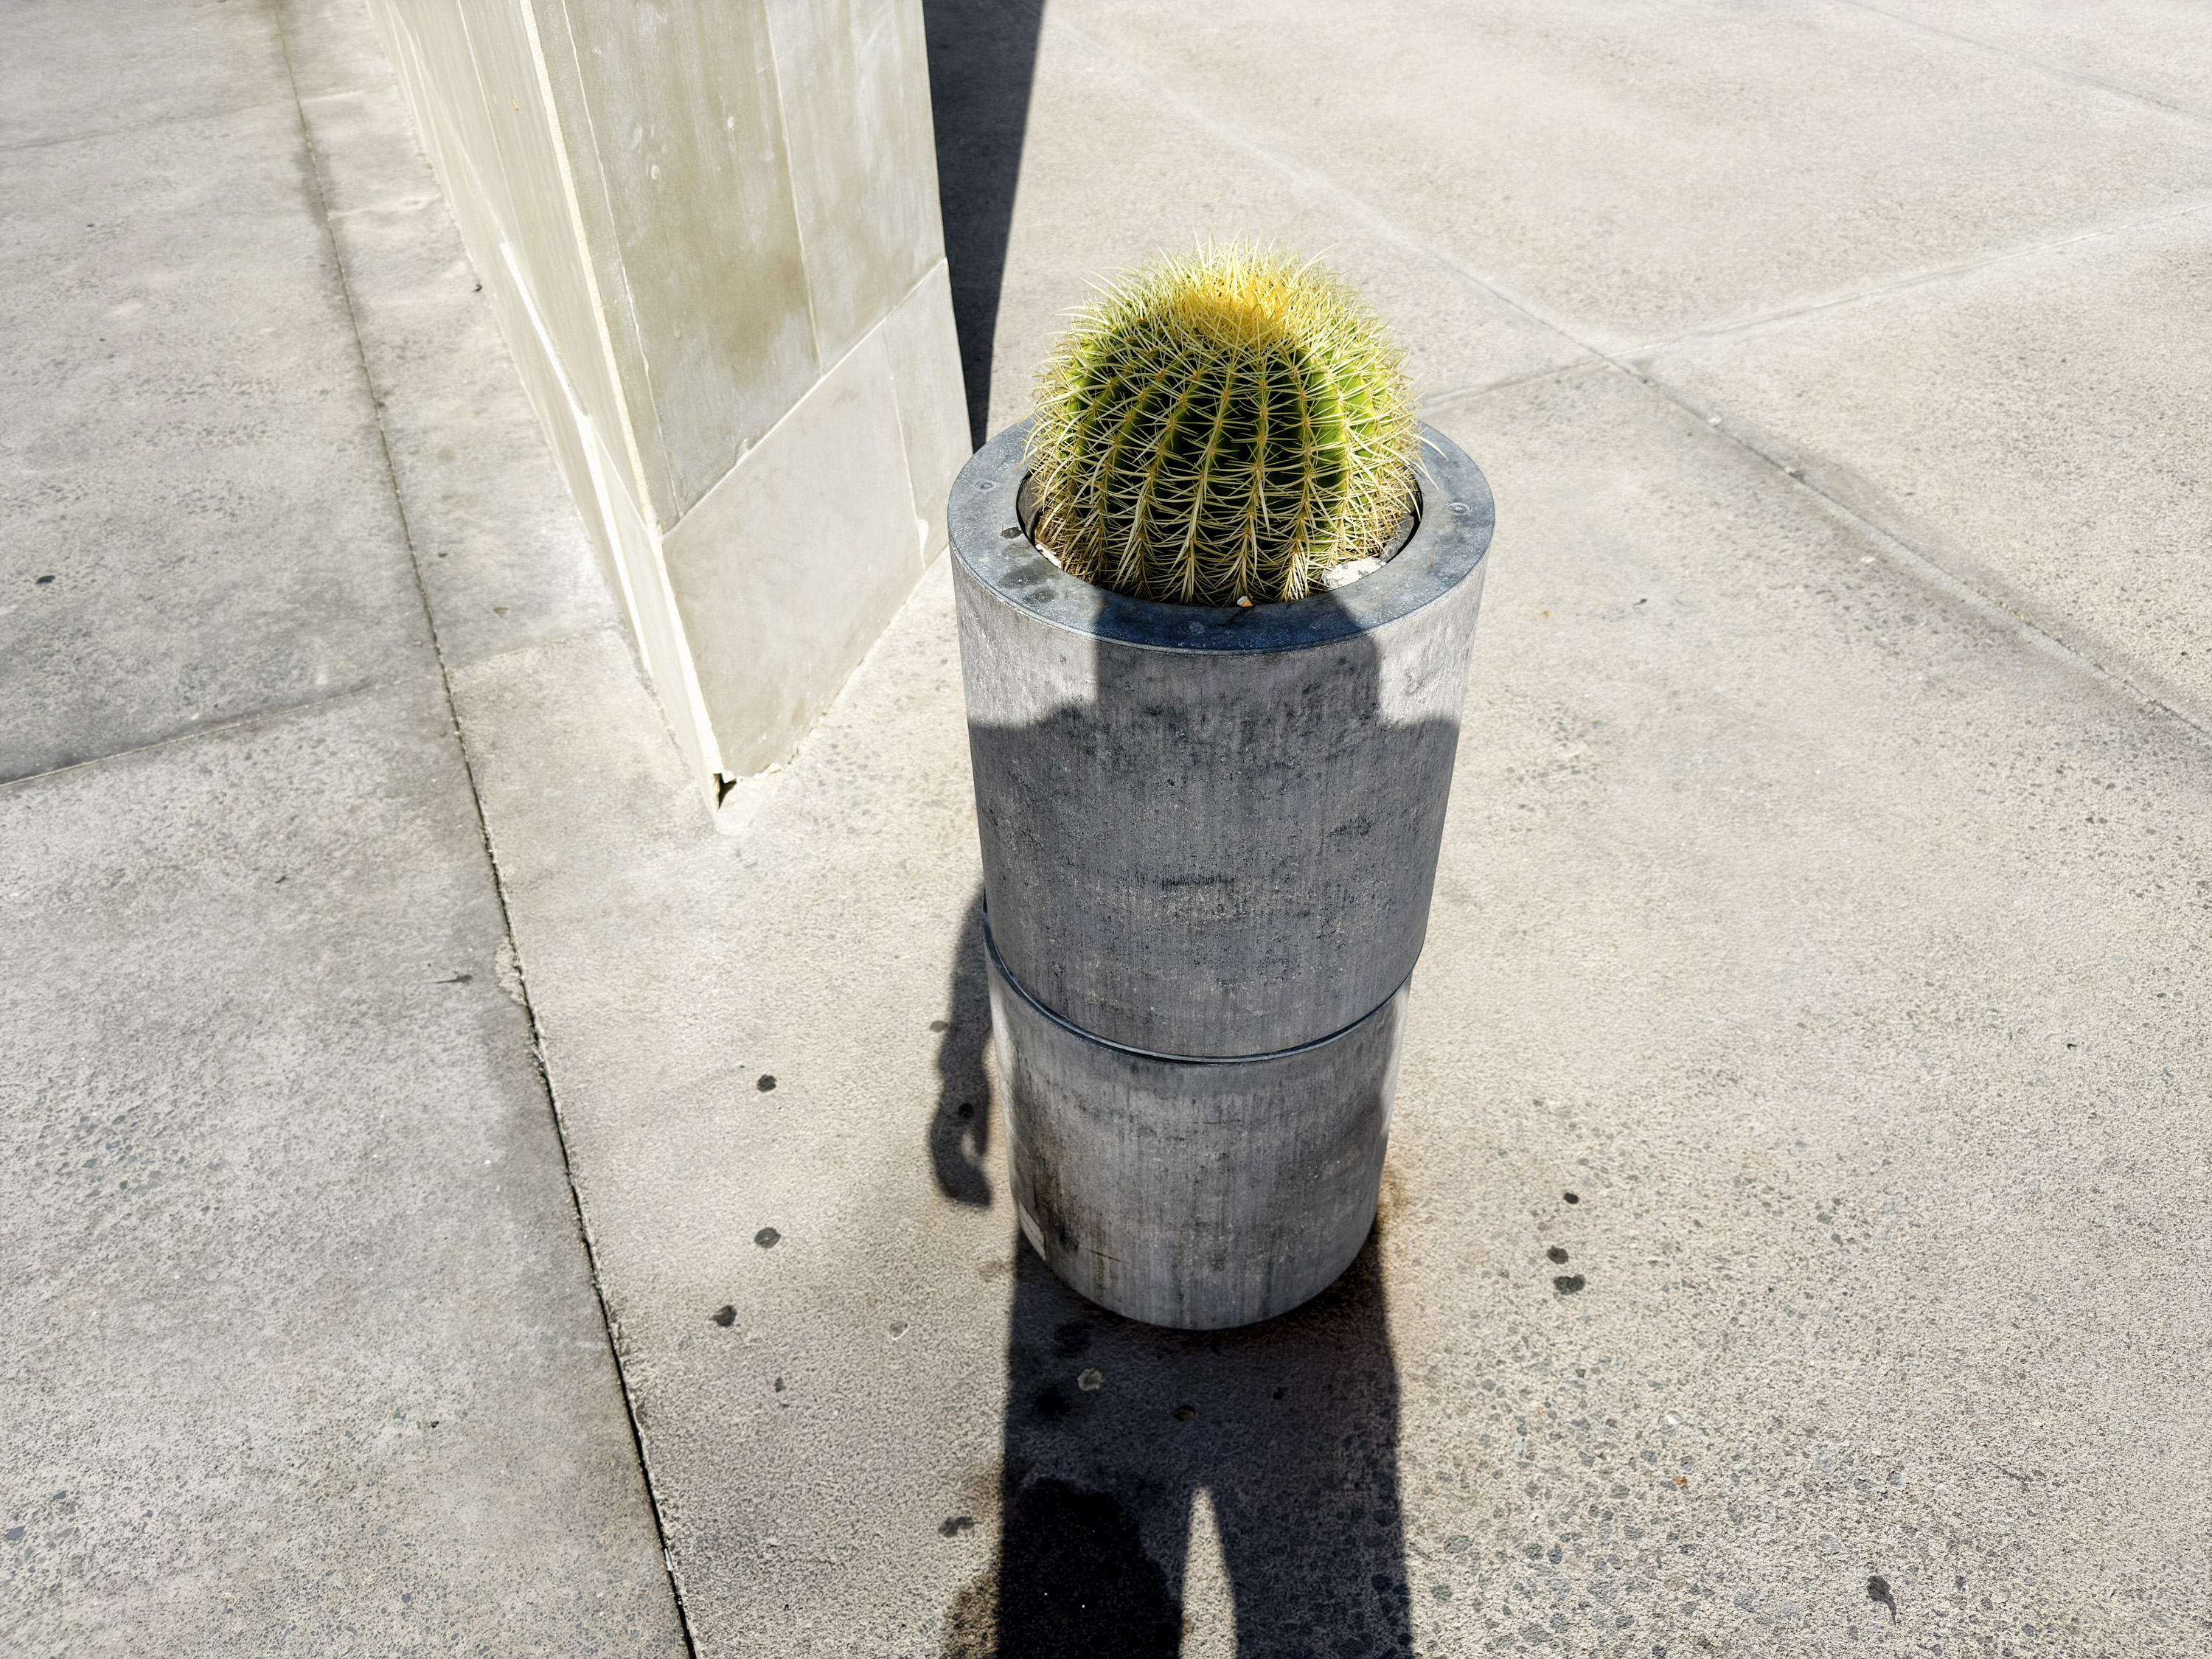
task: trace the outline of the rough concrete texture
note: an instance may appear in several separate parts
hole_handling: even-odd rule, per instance
[[[88,31],[74,9],[16,0],[6,11],[9,49],[0,66],[0,143],[12,149],[64,139],[78,139],[166,122],[228,113],[258,104],[283,101],[286,53],[273,15],[266,6],[228,5],[222,0],[120,0],[103,15],[109,28]]]
[[[2207,1640],[2203,1239],[2191,1203],[2203,1171],[2205,739],[1898,540],[1736,435],[1727,387],[1695,398],[1607,359],[1626,345],[1810,306],[1860,282],[1873,315],[1905,277],[2175,204],[2205,141],[2202,125],[1852,8],[1671,15],[1623,46],[1582,14],[1424,10],[1419,23],[1058,6],[1042,27],[989,349],[996,427],[1020,414],[1029,368],[1086,277],[1206,224],[1334,242],[1413,336],[1436,421],[1492,474],[1501,522],[1428,952],[1416,980],[1382,1226],[1368,1267],[1297,1320],[1214,1339],[1158,1334],[1085,1308],[1016,1244],[984,1073],[974,863],[943,571],[934,574],[732,848],[709,839],[615,642],[577,642],[488,662],[457,687],[480,779],[696,1637],[703,1653],[1384,1652],[2185,1654]],[[1984,420],[2021,322],[2004,319],[1953,426]],[[1847,89],[1874,101],[1842,143],[1799,106],[1830,97],[1839,52]],[[1613,107],[1574,144],[1558,137],[1559,100]],[[966,19],[932,17],[953,77]],[[1487,63],[1482,98],[1428,81]],[[1297,109],[1297,144],[1247,111]],[[2125,466],[2125,404],[2098,465]],[[1818,403],[1836,366],[1811,362],[1801,386]]]
[[[420,157],[398,128],[415,195],[374,205],[413,222],[404,251],[330,223],[324,204],[390,161],[392,130],[332,117],[375,104],[387,72],[356,10],[210,3],[118,7],[96,25],[62,7],[0,7],[5,412],[0,467],[0,1650],[14,1655],[682,1654],[685,1648],[441,665],[440,644],[465,659],[614,616]]]
[[[9,914],[0,1113],[0,1245],[8,1262],[6,1548],[0,1644],[11,1654],[523,1652],[678,1653],[652,1523],[442,687],[430,676],[0,791],[0,884]]]
[[[447,662],[462,661],[608,624],[620,612],[574,508],[565,498],[536,416],[517,386],[514,368],[395,88],[386,85],[303,99],[301,106],[373,391],[383,438],[422,585],[437,620],[440,649]]]
[[[1544,319],[1608,349],[1727,321],[2200,201],[2212,137],[2201,119],[2060,77],[1844,3],[1743,9],[1682,0],[1621,12],[1596,0],[1559,6],[1521,0],[1446,10],[1410,0],[1316,15],[1275,0],[1234,0],[1193,21],[1171,0],[1106,0],[1048,17],[1040,61],[1049,75],[1059,33],[1148,75],[1159,98],[1236,135],[1269,159],[1327,179]]]
[[[2096,234],[1759,327],[1681,341],[1636,360],[1683,400],[1839,503],[2139,689],[2212,727],[2212,592],[2203,551],[2212,531],[2212,465],[2202,363],[2212,359],[2212,319],[2201,300],[2212,276],[2212,210],[2196,206],[2122,235]]]
[[[2212,15],[2186,0],[2137,0],[2127,5],[2082,8],[2056,0],[1891,0],[1878,10],[1965,46],[2002,55],[2025,67],[2075,78],[2119,97],[2212,118]]]
[[[1804,488],[1610,368],[1529,384],[1455,420],[1455,436],[1489,460],[1504,512],[1427,957],[1415,983],[1376,1274],[1305,1322],[1203,1343],[1086,1310],[1013,1243],[998,1140],[982,1109],[971,852],[944,572],[935,574],[733,851],[683,819],[684,781],[613,642],[502,657],[459,683],[490,818],[687,1604],[703,1652],[1090,1652],[1044,1634],[1071,1599],[1158,1614],[1138,1652],[1172,1651],[1176,1611],[1224,1644],[1233,1600],[1254,1652],[1291,1620],[1316,1650],[1498,1650],[1830,1652],[1850,1639],[1910,1650],[2185,1654],[2202,1640],[2205,1309],[2191,1194],[2203,1177],[2203,740],[1894,563]],[[1183,1553],[1199,1486],[1218,1555]]]
[[[15,778],[181,734],[281,703],[303,703],[434,667],[356,347],[329,237],[307,180],[297,108],[286,100],[0,151],[9,234],[0,239],[0,334],[22,344],[0,361],[0,493],[15,581],[0,621],[0,778]]]
[[[2136,696],[2125,666],[2161,647],[2116,585],[2172,580],[2130,516],[2148,498],[2186,525],[2202,498],[2158,483],[2202,438],[2160,425],[2203,392],[2194,358],[2116,345],[2093,380],[2046,364],[2038,334],[2070,317],[2175,316],[2176,245],[2201,233],[2207,122],[2154,3],[2113,9],[2093,42],[2069,7],[1991,3],[1918,22],[1861,5],[1171,9],[1062,0],[1042,26],[988,9],[1020,106],[977,99],[967,229],[947,222],[958,297],[963,247],[1004,261],[985,343],[1000,427],[1083,279],[1208,224],[1329,245],[1413,335],[1432,420],[1490,473],[1500,519],[1427,952],[1414,985],[1381,1228],[1339,1293],[1252,1333],[1165,1336],[1088,1310],[1016,1243],[988,1076],[974,842],[946,572],[938,567],[736,840],[714,834],[620,632],[606,625],[457,664],[452,690],[692,1632],[703,1655],[1383,1654],[2194,1656],[2209,1645],[2205,1182],[2212,767],[2198,715]],[[457,1042],[492,1079],[526,1033],[497,1000],[465,1042],[400,972],[353,1003],[318,989],[312,1050]],[[204,1501],[324,1528],[352,1504],[352,1464],[311,1436]],[[246,894],[184,830],[151,921],[232,941]],[[481,947],[476,921],[412,917],[383,934],[319,932],[319,974]],[[2075,457],[2018,503],[2001,433],[2047,443],[2012,363],[2078,409]],[[112,1448],[161,1431],[98,1336],[64,1373]],[[526,1651],[494,1623],[509,1584],[559,1584],[529,1557],[457,1584],[442,1645]],[[2109,291],[2100,308],[1992,262],[2095,231]],[[10,974],[10,1000],[42,1012],[15,1050],[82,1071],[87,1007]],[[204,736],[127,763],[148,781],[115,813],[206,800]],[[14,1551],[52,1463],[103,1454],[53,1431],[7,1437]],[[355,1592],[301,1571],[287,1581],[300,1650],[331,1651]],[[2104,557],[2065,571],[2009,547],[2046,517],[2114,525]],[[1940,337],[1944,374],[1878,387],[1848,357],[1898,345]],[[82,1599],[57,1647],[147,1646],[120,1602]],[[309,836],[334,884],[397,879],[337,826]],[[929,15],[939,84],[988,29],[948,1]],[[106,763],[9,792],[88,792],[69,826],[94,849],[121,833],[88,805]],[[85,1273],[131,1274],[118,1231],[64,1211]],[[85,874],[69,898],[88,933],[150,949],[100,905],[124,902]],[[599,1445],[607,1415],[568,1395],[544,1444]],[[10,1331],[75,1280],[9,1271]],[[110,868],[43,836],[27,881]],[[80,954],[98,990],[154,971],[121,947]],[[384,732],[416,760],[447,740],[395,706]],[[446,1328],[428,1316],[377,1326],[433,1356]],[[1922,483],[1941,466],[1940,513],[1885,516]],[[155,1578],[190,1617],[209,1567]],[[423,474],[465,501],[466,446]],[[238,1529],[196,1537],[187,1564],[213,1561]],[[1749,318],[1806,321],[1715,342]],[[11,1379],[48,1363],[11,1340]],[[1881,423],[1930,434],[1908,458]],[[356,1206],[408,1197],[364,1178]],[[329,823],[302,781],[287,808]]]

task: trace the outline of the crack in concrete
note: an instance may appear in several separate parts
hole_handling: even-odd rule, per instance
[[[268,706],[124,748],[0,781],[0,790],[9,789],[217,734],[229,732],[262,722],[277,720],[431,678],[427,672],[374,682],[317,698]]]
[[[1731,322],[1723,322],[1681,331],[1611,354],[1613,360],[1627,366],[1683,344],[1731,340],[1778,327],[1804,318],[1902,293],[2085,243],[2123,236],[2143,229],[2212,211],[2212,201],[2204,201],[2120,222],[1897,277],[1887,283],[1820,299]]]

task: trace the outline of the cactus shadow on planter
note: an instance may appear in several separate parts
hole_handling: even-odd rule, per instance
[[[1096,587],[1060,570],[1030,543],[1022,501],[1027,424],[1005,431],[968,464],[950,499],[963,674],[988,900],[985,936],[994,1035],[1006,1110],[1017,1217],[1032,1247],[1071,1287],[1113,1311],[1160,1325],[1216,1329],[1274,1317],[1321,1292],[1352,1262],[1376,1214],[1407,987],[1424,938],[1493,509],[1482,475],[1448,439],[1424,432],[1418,522],[1396,556],[1359,582],[1294,601],[1241,609],[1152,603]]]

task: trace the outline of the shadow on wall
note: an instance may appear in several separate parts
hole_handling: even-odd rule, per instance
[[[924,0],[935,146],[946,255],[974,445],[980,448],[987,440],[996,323],[1044,0]]]
[[[1009,1330],[997,1549],[993,1565],[963,1590],[946,1615],[945,1659],[1166,1659],[1183,1645],[1182,1580],[1196,1498],[1209,1495],[1235,1607],[1237,1653],[1249,1656],[1407,1653],[1412,1644],[1397,1466],[1399,1386],[1379,1269],[1382,1222],[1336,1285],[1290,1315],[1243,1330],[1188,1334],[1138,1324],[1093,1306],[1065,1287],[1012,1225],[1017,1267]],[[983,1053],[990,1031],[979,895],[965,918],[939,1055],[940,1097],[928,1139],[939,1188],[957,1202],[989,1206],[994,1197],[983,1168],[991,1120]]]

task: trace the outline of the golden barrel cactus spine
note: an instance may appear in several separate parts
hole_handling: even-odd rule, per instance
[[[1315,591],[1328,567],[1379,552],[1411,506],[1418,427],[1403,362],[1370,310],[1333,273],[1280,252],[1234,246],[1157,261],[1106,293],[1062,339],[1042,373],[1028,455],[1038,498],[1037,538],[1073,575],[1135,597],[1206,606],[1300,599]]]

